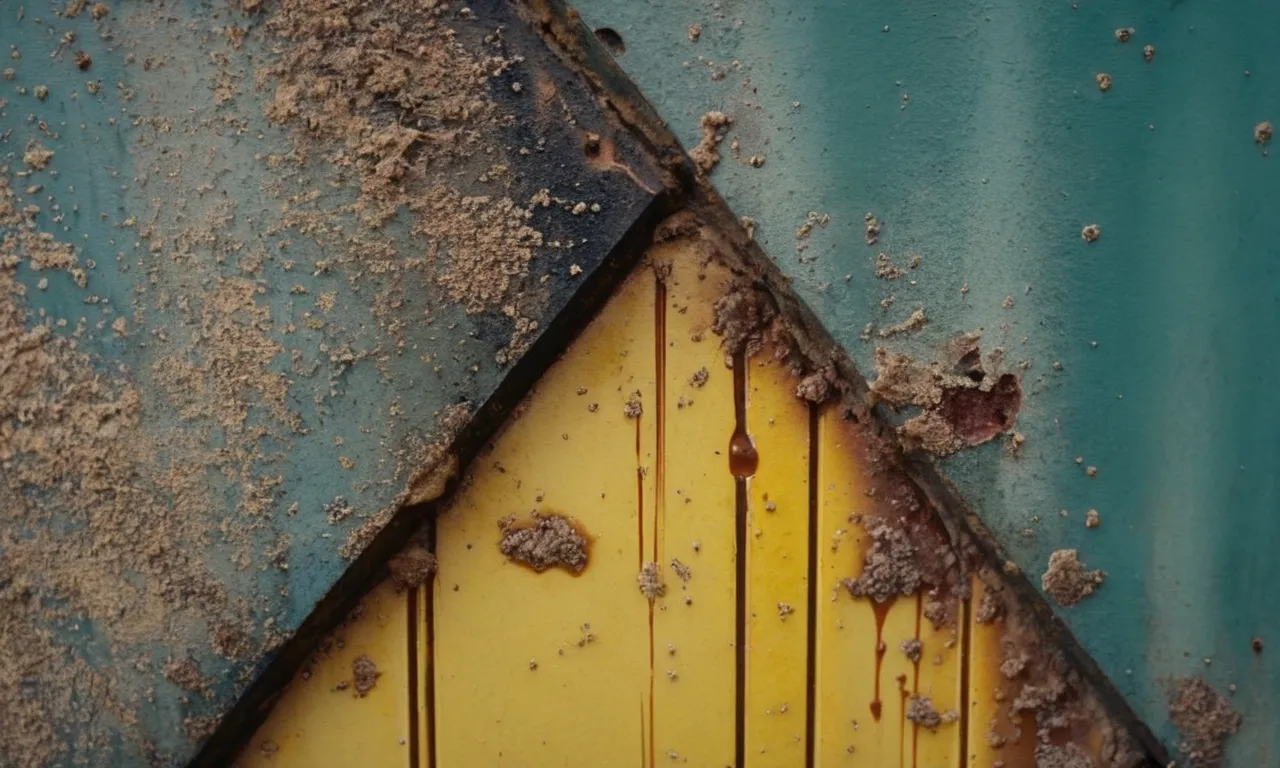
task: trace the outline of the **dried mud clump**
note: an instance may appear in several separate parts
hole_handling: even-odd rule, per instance
[[[1179,750],[1191,763],[1194,768],[1218,768],[1224,764],[1226,739],[1238,732],[1241,722],[1241,717],[1226,698],[1201,678],[1193,677],[1180,680],[1170,693],[1169,713],[1172,722],[1181,734]]]
[[[1101,232],[1100,226],[1096,224],[1088,224],[1082,228],[1081,235],[1082,239],[1088,243],[1092,243],[1096,241],[1100,238]]]
[[[1079,558],[1077,549],[1060,549],[1050,555],[1048,566],[1041,580],[1042,588],[1060,605],[1067,607],[1074,605],[1095,592],[1105,580],[1105,573],[1100,570],[1087,570]]]
[[[896,520],[868,519],[863,521],[872,544],[865,554],[862,571],[858,577],[843,579],[842,584],[854,598],[868,598],[878,603],[886,603],[898,597],[908,597],[924,591],[945,587],[957,560],[948,543],[923,519],[913,524],[904,518]],[[946,616],[936,616],[942,621]]]
[[[431,579],[437,570],[438,565],[436,556],[420,545],[412,545],[389,560],[388,565],[391,578],[399,589],[411,589],[429,583]]]
[[[710,173],[720,161],[720,155],[719,146],[724,136],[724,132],[731,123],[731,119],[721,111],[709,111],[701,116],[700,121],[701,138],[698,144],[690,152],[690,156],[698,170],[704,174]]]
[[[976,335],[969,334],[951,345],[948,361],[922,364],[906,356],[878,347],[875,354],[877,377],[870,385],[870,393],[875,400],[895,408],[912,407],[921,409],[920,413],[904,423],[898,430],[908,448],[919,448],[939,456],[947,456],[969,447],[985,443],[1008,431],[1014,426],[1022,401],[1021,381],[1014,373],[995,374],[986,372],[981,365]]]
[[[648,562],[643,564],[637,576],[637,581],[640,592],[652,603],[658,598],[664,595],[666,591],[666,585],[662,580],[660,566],[655,562]]]
[[[366,655],[361,655],[352,662],[352,671],[355,694],[360,697],[364,697],[376,687],[377,680],[380,675],[377,669],[375,662]]]
[[[923,581],[923,576],[917,563],[918,558],[915,545],[906,531],[892,525],[881,523],[867,531],[873,543],[866,555],[861,576],[843,581],[845,587],[853,597],[867,597],[879,603],[885,603],[899,596],[913,595],[920,591]]]
[[[712,331],[721,337],[725,352],[729,355],[743,354],[750,358],[766,346],[773,346],[775,357],[785,357],[789,352],[790,344],[783,331],[781,318],[773,304],[763,292],[746,283],[736,286],[716,301],[713,307],[714,314]]]
[[[42,143],[37,140],[32,140],[26,147],[24,151],[23,158],[23,163],[33,170],[39,171],[45,168],[55,155],[53,151],[46,149]]]
[[[588,542],[567,518],[557,515],[536,514],[532,525],[516,525],[511,519],[505,519],[499,524],[502,535],[499,546],[501,553],[510,560],[524,564],[539,574],[557,566],[575,574],[583,572],[588,565]]]
[[[913,696],[909,699],[905,715],[908,720],[932,731],[936,731],[943,721],[943,717],[937,710],[928,696]]]

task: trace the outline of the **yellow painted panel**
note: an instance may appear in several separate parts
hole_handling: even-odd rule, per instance
[[[433,656],[428,622],[433,606],[432,586],[427,585],[412,590],[411,598],[414,610],[410,618],[416,624],[413,636],[415,642],[416,664],[414,668],[418,678],[413,716],[418,719],[418,768],[433,768],[433,731],[434,725],[430,703],[434,681]]]
[[[335,631],[327,652],[317,652],[316,661],[295,677],[236,764],[242,768],[306,768],[354,765],[409,766],[409,744],[408,597],[387,581],[364,598],[359,618]],[[362,698],[354,692],[352,664],[363,655],[375,663],[379,674],[375,687]]]
[[[655,692],[655,744],[659,762],[715,767],[734,764],[736,724],[736,653],[734,648],[736,613],[735,528],[735,483],[728,466],[727,445],[735,427],[732,372],[726,368],[719,339],[710,332],[713,302],[725,291],[729,275],[715,266],[702,279],[698,278],[697,250],[678,244],[658,249],[654,260],[672,267],[665,281],[664,459],[657,543],[669,590],[655,615],[658,677]],[[687,583],[669,566],[674,559],[690,569]],[[706,381],[697,386],[690,380],[702,380],[701,371],[706,370]]]
[[[651,500],[653,480],[640,444],[652,445],[655,404],[654,278],[650,270],[640,270],[625,283],[561,361],[551,367],[516,417],[475,462],[459,498],[437,523],[437,552],[440,564],[434,590],[436,753],[440,768],[506,765],[634,765],[647,755],[652,731],[649,721],[651,631],[649,603],[638,590],[637,575],[644,559],[640,495]],[[505,559],[499,551],[499,521],[511,515],[525,521],[534,510],[570,516],[592,540],[588,567],[579,577],[557,568],[538,574]],[[638,419],[624,416],[624,405],[636,390],[645,413]]]
[[[868,600],[852,600],[839,584],[841,579],[858,576],[870,541],[856,517],[871,510],[866,492],[871,486],[866,469],[858,459],[863,453],[856,437],[833,408],[827,408],[819,419],[818,508],[818,596],[816,675],[820,682],[815,715],[815,764],[821,768],[836,766],[898,766],[906,764],[912,745],[904,708],[914,680],[915,668],[900,648],[901,641],[916,637],[917,601],[902,599],[879,607]]]
[[[907,726],[911,735],[914,757],[907,763],[914,768],[954,768],[960,765],[963,723],[954,718],[961,716],[962,635],[965,630],[963,619],[963,602],[956,600],[952,615],[957,617],[954,625],[935,628],[928,619],[916,620],[922,647],[921,659],[917,665],[914,691],[917,695],[929,696],[935,709],[944,716],[944,723],[934,732],[912,723]],[[956,717],[946,718],[947,713],[953,713]]]
[[[1010,723],[1006,713],[1011,692],[1000,669],[1003,653],[1001,638],[1003,623],[978,623],[975,619],[976,610],[971,610],[969,623],[970,637],[970,713],[968,724],[969,765],[988,765],[1000,760],[1009,766],[1034,765],[1035,729],[1034,721],[1023,725],[1024,734],[1017,734],[1017,727]],[[972,607],[981,605],[985,591],[984,583],[975,576],[972,580]]]
[[[745,735],[745,758],[748,768],[804,765],[808,679],[809,423],[808,406],[795,397],[795,379],[779,364],[751,362],[746,368],[747,425],[760,459],[756,475],[748,480],[747,545],[747,591]]]

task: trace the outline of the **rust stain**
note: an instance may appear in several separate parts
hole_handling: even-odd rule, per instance
[[[729,462],[731,474],[736,478],[744,480],[754,475],[758,469],[759,457],[753,441],[747,429],[746,418],[746,359],[744,353],[738,353],[733,356],[734,395],[735,401],[735,430],[729,442]]]
[[[881,674],[884,658],[887,650],[883,638],[883,629],[888,613],[897,599],[893,599],[882,603],[871,601],[875,619],[876,634],[875,655],[875,668],[873,698],[870,705],[870,710],[874,720],[880,722],[882,714],[881,685]]]

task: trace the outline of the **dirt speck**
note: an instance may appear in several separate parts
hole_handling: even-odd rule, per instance
[[[392,580],[401,589],[409,589],[418,587],[429,583],[438,566],[436,557],[424,547],[415,544],[408,547],[400,553],[390,559],[388,566]]]
[[[1218,768],[1224,764],[1226,739],[1238,732],[1242,718],[1234,709],[1228,699],[1199,677],[1181,679],[1170,692],[1169,711],[1171,720],[1180,733],[1179,751],[1189,760],[1193,768]]]
[[[1101,230],[1098,224],[1088,224],[1082,228],[1081,235],[1082,239],[1088,243],[1092,243],[1098,240],[1101,234]]]
[[[26,145],[23,157],[23,162],[29,167],[34,170],[43,170],[53,158],[55,154],[53,151],[46,149],[42,143],[38,140],[32,140]]]
[[[894,263],[887,253],[881,252],[877,256],[874,272],[876,278],[884,280],[895,280],[905,274],[905,270],[901,267]]]
[[[498,523],[502,534],[499,547],[503,555],[509,559],[527,565],[539,574],[554,567],[561,567],[573,573],[581,573],[588,565],[588,542],[567,518],[557,515],[536,514],[532,525],[518,525],[508,518]]]
[[[1095,78],[1098,87],[1100,91],[1105,92],[1109,91],[1113,83],[1112,77],[1106,73],[1098,73]]]
[[[641,392],[635,390],[624,404],[623,409],[624,416],[631,419],[638,418],[643,414],[643,407],[641,397]]]
[[[699,23],[694,23],[689,26],[687,30],[687,37],[690,42],[697,42],[702,34],[702,25]]]
[[[944,720],[933,704],[930,697],[917,695],[909,698],[905,716],[908,720],[935,732]]]
[[[375,662],[366,655],[361,655],[352,662],[352,673],[356,696],[364,697],[376,687],[377,680],[380,675],[377,669]]]
[[[692,576],[692,568],[677,558],[672,560],[670,564],[673,571],[681,581],[688,582]]]
[[[1156,53],[1156,49],[1154,45],[1148,44],[1143,46],[1142,54],[1145,61],[1149,62],[1153,61]]]
[[[1096,509],[1090,509],[1086,512],[1085,523],[1086,527],[1093,528],[1100,526],[1100,515]]]
[[[1077,549],[1060,549],[1050,555],[1048,567],[1041,579],[1042,588],[1060,605],[1065,607],[1074,605],[1095,592],[1105,580],[1105,573],[1100,570],[1087,570],[1079,558]]]
[[[1126,27],[1124,28],[1117,28],[1115,31],[1115,38],[1121,43],[1127,43],[1132,39],[1135,29],[1131,27]]]
[[[900,647],[902,651],[912,663],[916,663],[920,661],[922,655],[923,645],[921,641],[917,638],[909,638],[901,642]]]
[[[689,380],[690,385],[696,388],[700,388],[705,385],[709,378],[709,373],[706,367],[702,367],[691,376]]]
[[[723,140],[725,131],[732,121],[726,114],[720,111],[709,111],[701,116],[700,121],[701,138],[699,144],[690,151],[690,155],[697,169],[704,174],[710,173],[720,161],[719,143]]]
[[[88,70],[92,65],[92,58],[86,51],[78,51],[74,54],[73,61],[79,70]]]
[[[888,338],[896,335],[911,333],[921,330],[929,322],[923,307],[919,307],[907,318],[902,322],[879,329],[878,333],[881,338]]]
[[[1266,144],[1274,137],[1274,129],[1271,121],[1262,121],[1255,125],[1254,130],[1254,134],[1255,142],[1259,144]]]
[[[662,580],[660,566],[655,562],[648,562],[643,564],[637,576],[637,580],[640,592],[652,603],[659,597],[663,596],[666,591],[666,586]]]

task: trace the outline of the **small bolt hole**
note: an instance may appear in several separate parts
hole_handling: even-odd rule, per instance
[[[626,53],[626,46],[620,34],[612,28],[608,27],[595,28],[594,33],[597,39],[605,45],[613,55],[618,56],[622,55]]]

